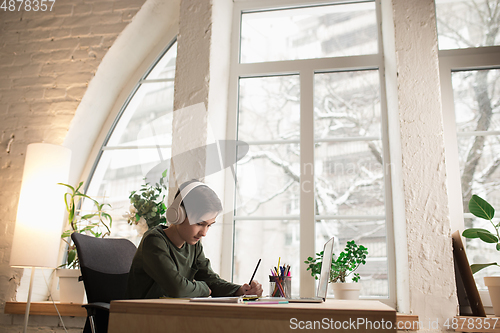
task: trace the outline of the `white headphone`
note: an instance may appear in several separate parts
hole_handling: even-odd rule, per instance
[[[194,182],[189,184],[183,189],[180,192],[174,199],[172,203],[168,208],[166,212],[166,217],[168,222],[174,225],[183,223],[186,217],[186,211],[181,205],[182,200],[187,196],[190,191],[199,186],[208,186],[201,182]]]

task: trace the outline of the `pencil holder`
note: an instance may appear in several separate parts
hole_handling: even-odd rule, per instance
[[[270,296],[273,297],[279,297],[290,298],[291,296],[291,276],[281,277],[283,276],[274,276],[270,275],[269,277],[270,287]]]

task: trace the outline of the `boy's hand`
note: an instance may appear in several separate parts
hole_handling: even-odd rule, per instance
[[[235,296],[248,295],[253,295],[262,296],[263,288],[262,290],[262,285],[255,280],[253,280],[251,284],[251,285],[245,283],[239,288],[235,294]]]

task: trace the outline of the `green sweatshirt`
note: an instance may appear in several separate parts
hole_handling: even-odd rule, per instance
[[[193,245],[185,243],[181,248],[177,248],[164,233],[165,226],[160,225],[147,231],[144,235],[134,257],[128,277],[127,298],[132,299],[145,299],[158,298],[163,296],[176,298],[185,297],[198,297],[209,296],[209,287],[212,292],[211,296],[231,296],[242,286],[222,280],[211,268],[210,262],[205,256],[200,241]]]

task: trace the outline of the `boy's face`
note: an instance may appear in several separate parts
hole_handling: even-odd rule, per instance
[[[218,214],[216,213],[207,213],[201,217],[199,223],[191,224],[187,217],[182,224],[180,224],[178,228],[179,234],[184,241],[191,245],[195,245],[202,237],[205,237],[211,225],[215,223],[216,218]]]

